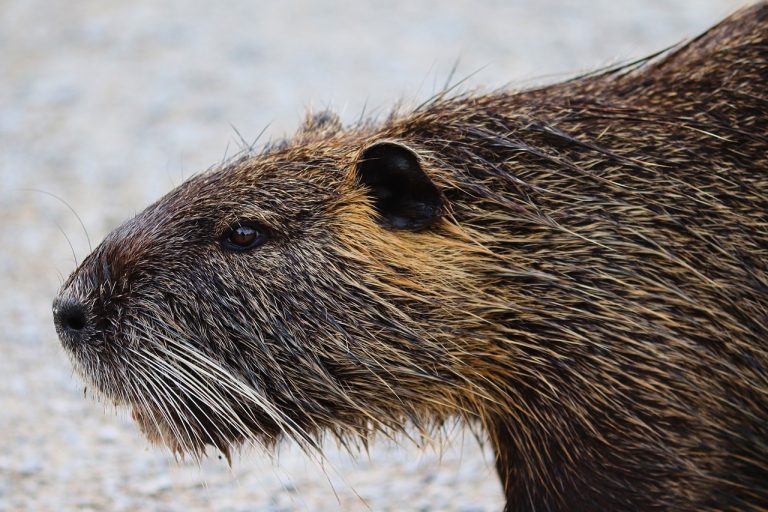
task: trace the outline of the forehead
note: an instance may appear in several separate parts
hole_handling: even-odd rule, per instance
[[[183,186],[187,189],[181,194],[186,196],[217,197],[224,200],[223,194],[236,194],[268,198],[272,196],[283,196],[289,191],[294,193],[323,186],[332,183],[339,178],[340,172],[345,165],[343,157],[329,154],[320,147],[313,147],[271,152],[266,154],[249,157],[243,157],[191,178]]]
[[[145,223],[166,223],[205,221],[223,218],[232,222],[241,217],[255,214],[287,216],[304,213],[318,208],[333,195],[344,174],[344,158],[333,158],[323,151],[314,152],[296,150],[239,159],[192,177],[145,210],[140,216]]]

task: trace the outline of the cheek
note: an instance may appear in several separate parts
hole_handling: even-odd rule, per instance
[[[248,251],[234,252],[224,250],[216,244],[211,244],[196,255],[186,255],[185,264],[164,270],[161,285],[170,291],[170,301],[177,310],[181,308],[204,320],[204,328],[195,331],[209,330],[208,336],[225,337],[238,333],[254,335],[254,328],[259,328],[261,334],[292,328],[291,322],[299,325],[297,318],[302,317],[305,324],[308,314],[328,293],[327,288],[333,283],[337,265],[330,259],[333,253],[329,248],[333,242],[327,234],[317,230],[293,235],[274,235],[261,246]]]

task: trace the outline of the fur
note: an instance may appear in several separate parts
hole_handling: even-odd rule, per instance
[[[311,116],[295,138],[194,177],[109,235],[66,282],[60,297],[79,300],[88,307],[87,343],[65,343],[80,374],[109,399],[129,406],[145,434],[179,453],[201,454],[208,443],[224,451],[249,440],[272,446],[284,434],[312,450],[325,432],[355,446],[377,432],[393,433],[413,426],[428,436],[446,420],[457,417],[481,430],[494,448],[509,510],[762,510],[768,503],[768,4],[762,3],[737,13],[690,43],[649,59],[539,89],[437,97],[414,111],[344,130],[333,115]],[[409,147],[444,198],[444,211],[438,222],[418,232],[383,227],[355,171],[362,150],[383,139]],[[255,220],[269,232],[265,245],[246,253],[223,252],[217,240],[238,219]]]

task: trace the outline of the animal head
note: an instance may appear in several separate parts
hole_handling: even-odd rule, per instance
[[[462,376],[460,332],[482,320],[471,320],[458,328],[449,320],[467,309],[463,298],[472,295],[471,255],[481,250],[448,218],[449,210],[427,153],[387,136],[349,137],[314,117],[293,142],[255,157],[242,157],[222,167],[193,177],[111,233],[65,282],[53,306],[57,331],[79,374],[106,399],[132,407],[132,415],[148,438],[177,452],[198,455],[210,444],[224,452],[247,440],[269,445],[285,434],[306,445],[315,446],[318,436],[328,430],[341,438],[365,436],[376,430],[400,430],[407,422],[425,430],[463,408],[453,390]]]

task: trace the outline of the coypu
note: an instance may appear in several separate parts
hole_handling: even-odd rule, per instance
[[[144,434],[178,453],[201,455],[209,444],[225,452],[247,441],[271,446],[285,435],[312,449],[325,434],[353,444],[376,434],[414,428],[428,434],[453,417],[481,430],[492,445],[509,510],[759,510],[768,504],[768,3],[742,10],[691,42],[651,58],[541,88],[483,94],[441,95],[406,114],[346,128],[331,113],[312,116],[293,139],[238,158],[190,179],[110,234],[67,280],[54,303],[56,329],[78,372],[107,399],[128,406]]]

